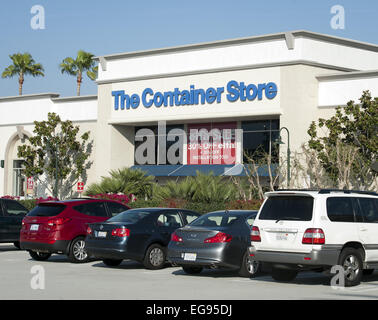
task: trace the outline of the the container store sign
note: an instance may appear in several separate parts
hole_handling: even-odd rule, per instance
[[[241,102],[267,99],[272,101],[277,95],[278,89],[276,83],[272,82],[262,83],[247,83],[230,80],[225,87],[210,87],[206,89],[198,88],[192,85],[185,89],[175,88],[172,90],[163,92],[155,91],[151,88],[145,88],[140,95],[136,93],[127,93],[123,90],[112,91],[113,103],[114,110],[131,110],[139,108],[142,104],[147,109],[153,107],[158,108],[165,107],[198,105],[221,103],[225,95],[228,102],[243,101]]]
[[[187,146],[187,160],[188,164],[198,164],[202,165],[207,164],[234,164],[236,157],[236,149],[235,130],[237,126],[237,122],[229,122],[227,123],[192,124],[188,125],[188,133],[189,140]]]

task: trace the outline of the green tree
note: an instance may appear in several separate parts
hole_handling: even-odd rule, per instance
[[[19,91],[19,95],[22,95],[23,84],[24,82],[24,78],[26,75],[30,75],[34,77],[39,76],[44,76],[44,71],[43,66],[39,63],[35,63],[34,59],[32,58],[31,54],[27,53],[17,53],[9,56],[13,63],[4,70],[2,74],[2,78],[11,78],[18,75]]]
[[[134,194],[138,198],[144,199],[151,197],[154,184],[154,176],[149,176],[143,171],[139,169],[136,170],[128,168],[123,168],[119,169],[110,171],[110,177],[102,177],[100,182],[92,184],[87,188],[86,195],[94,195],[104,193],[111,193],[115,194],[120,193],[127,194],[125,195]]]
[[[18,156],[25,161],[24,175],[28,176],[32,176],[51,193],[55,196],[62,199],[72,194],[72,187],[80,180],[86,181],[86,170],[89,169],[92,163],[88,160],[90,156],[92,148],[92,142],[88,142],[89,138],[89,132],[85,132],[78,137],[79,133],[79,127],[73,125],[71,121],[62,121],[58,115],[54,113],[48,113],[48,121],[35,121],[34,136],[27,138],[26,143],[18,147]]]
[[[76,76],[77,82],[77,96],[80,96],[80,91],[83,80],[83,75],[86,71],[87,76],[92,80],[96,79],[98,71],[98,66],[95,66],[95,62],[93,59],[94,55],[88,52],[82,51],[84,50],[79,50],[76,59],[70,57],[66,57],[59,66],[62,74],[66,73],[73,76]]]
[[[366,188],[373,180],[377,178],[377,172],[372,170],[373,164],[377,161],[378,145],[378,97],[372,98],[369,91],[364,91],[359,103],[351,101],[344,107],[337,107],[335,115],[328,119],[321,118],[316,122],[312,122],[308,130],[310,138],[308,145],[310,149],[314,150],[322,165],[325,171],[332,181],[337,181],[342,173],[341,171],[344,166],[340,166],[341,152],[350,154],[349,158],[351,163],[351,168],[350,179],[358,181],[357,186]],[[319,135],[318,129],[325,130],[325,135]],[[352,152],[355,148],[356,152]],[[344,160],[346,164],[349,162]]]

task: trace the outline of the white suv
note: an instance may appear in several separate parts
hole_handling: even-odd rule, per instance
[[[336,265],[341,265],[344,269],[345,286],[354,286],[360,283],[362,274],[371,274],[378,265],[378,194],[373,192],[366,192],[324,189],[316,191],[296,190],[285,190],[265,193],[266,198],[254,222],[251,235],[250,256],[257,261],[268,263],[272,266],[272,277],[279,281],[289,281],[295,278],[299,271],[308,269],[327,270]]]

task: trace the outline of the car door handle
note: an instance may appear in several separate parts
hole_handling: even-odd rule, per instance
[[[365,227],[360,227],[360,231],[367,231],[369,230]]]

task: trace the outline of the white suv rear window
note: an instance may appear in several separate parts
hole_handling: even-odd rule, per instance
[[[313,207],[313,198],[308,196],[270,196],[265,203],[259,216],[259,220],[271,220],[308,221],[312,221]]]

